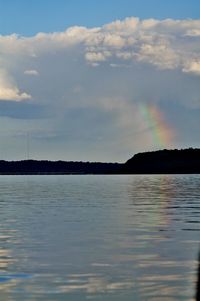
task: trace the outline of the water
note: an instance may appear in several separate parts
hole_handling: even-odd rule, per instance
[[[81,301],[90,299],[101,301],[144,301],[159,301],[192,300],[195,293],[196,272],[200,233],[200,202],[199,197],[200,175],[180,175],[124,176],[0,176],[0,301],[46,300],[50,301],[65,300]]]

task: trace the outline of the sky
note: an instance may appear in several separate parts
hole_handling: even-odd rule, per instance
[[[116,162],[124,162],[138,152],[166,149],[200,147],[200,11],[200,2],[195,0],[133,0],[103,1],[82,0],[66,1],[62,0],[50,1],[0,0],[0,159],[8,160],[35,159]]]

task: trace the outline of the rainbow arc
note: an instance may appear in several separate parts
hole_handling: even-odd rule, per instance
[[[155,105],[140,104],[139,106],[139,110],[146,125],[152,129],[151,134],[152,134],[151,138],[154,145],[158,146],[159,148],[163,148],[172,147],[173,143],[173,139],[175,134],[174,130],[168,125],[165,119],[164,114],[164,113],[159,110]]]

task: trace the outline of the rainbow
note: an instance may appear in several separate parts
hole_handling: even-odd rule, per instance
[[[166,122],[163,112],[162,112],[154,105],[140,104],[139,107],[139,111],[145,123],[145,125],[151,128],[151,139],[155,147],[164,148],[172,147],[173,143],[172,143],[174,135],[174,131]]]

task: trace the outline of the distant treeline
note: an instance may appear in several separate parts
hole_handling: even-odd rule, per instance
[[[120,169],[122,164],[114,163],[108,163],[88,162],[84,162],[62,161],[55,161],[41,160],[43,161],[35,160],[11,161],[6,161],[0,160],[0,174],[108,174],[117,173]]]
[[[0,174],[146,174],[144,173],[150,174],[159,173],[163,174],[170,173],[200,173],[200,149],[196,149],[188,148],[190,149],[176,150],[163,150],[151,152],[139,153],[134,156],[126,162],[122,164],[118,163],[83,162],[65,161],[50,161],[44,160],[40,161],[36,160],[8,161],[0,160]]]

